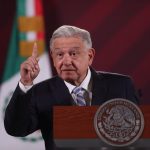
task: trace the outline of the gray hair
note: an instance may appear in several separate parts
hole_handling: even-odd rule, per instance
[[[55,30],[53,34],[52,33],[52,38],[50,40],[50,48],[52,51],[53,45],[53,43],[54,39],[62,37],[80,37],[83,41],[84,42],[87,49],[93,48],[92,47],[92,43],[91,39],[90,34],[88,31],[74,26],[64,25]]]

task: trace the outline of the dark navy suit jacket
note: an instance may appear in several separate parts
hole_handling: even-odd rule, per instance
[[[52,124],[52,107],[58,105],[63,105],[68,106],[72,105],[72,97],[69,91],[64,82],[60,77],[56,76],[52,78],[35,85],[25,94],[21,90],[18,85],[11,99],[9,104],[6,109],[4,122],[6,131],[11,135],[16,136],[25,136],[39,129],[41,130],[43,138],[45,142],[46,150],[50,150],[54,149],[52,130],[53,129]],[[135,103],[139,103],[139,99],[134,88],[130,77],[124,75],[102,72],[96,72],[91,67],[92,85],[92,101],[91,105],[100,105],[105,102],[111,99],[116,98],[124,98],[129,100]]]

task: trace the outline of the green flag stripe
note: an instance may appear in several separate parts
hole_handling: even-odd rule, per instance
[[[20,57],[18,52],[19,48],[18,45],[19,41],[17,40],[19,40],[17,27],[17,18],[15,18],[12,31],[10,42],[8,49],[7,57],[6,59],[5,68],[2,81],[3,82],[7,80],[12,77],[12,76],[18,72],[19,72],[20,67],[20,63],[24,61],[27,58],[21,57]]]
[[[19,33],[19,40],[27,40],[27,38],[26,33],[20,32]]]
[[[18,17],[22,16],[26,16],[26,0],[17,0],[17,15]],[[26,40],[27,38],[26,39],[26,34],[22,32],[19,32],[19,40]],[[18,29],[19,29],[19,28],[18,27]]]
[[[17,12],[18,16],[25,16],[26,14],[26,0],[17,0]]]
[[[8,49],[7,57],[6,59],[5,68],[2,81],[3,82],[7,80],[17,73],[19,72],[20,66],[20,65],[26,58],[20,56],[19,53],[19,41],[22,40],[26,40],[26,34],[24,33],[19,32],[18,29],[18,17],[21,16],[25,16],[26,14],[25,10],[26,6],[26,0],[17,0],[17,5],[16,18],[14,20],[13,28],[12,30],[11,37]]]

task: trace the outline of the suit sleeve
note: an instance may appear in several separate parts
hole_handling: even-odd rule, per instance
[[[33,91],[32,89],[27,92],[28,93],[23,93],[18,85],[7,107],[5,112],[4,123],[5,128],[7,132],[7,133],[13,136],[25,136],[37,130],[38,130],[39,126],[37,112],[35,100],[35,98],[33,98]]]

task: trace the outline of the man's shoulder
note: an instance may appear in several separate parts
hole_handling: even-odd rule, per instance
[[[117,73],[112,72],[100,71],[96,71],[97,76],[101,78],[108,79],[130,79],[132,78],[128,75]]]
[[[39,87],[44,86],[50,85],[53,86],[56,84],[58,84],[62,81],[61,80],[58,76],[54,76],[54,77],[47,79],[36,84],[35,86],[37,87],[41,86]]]

